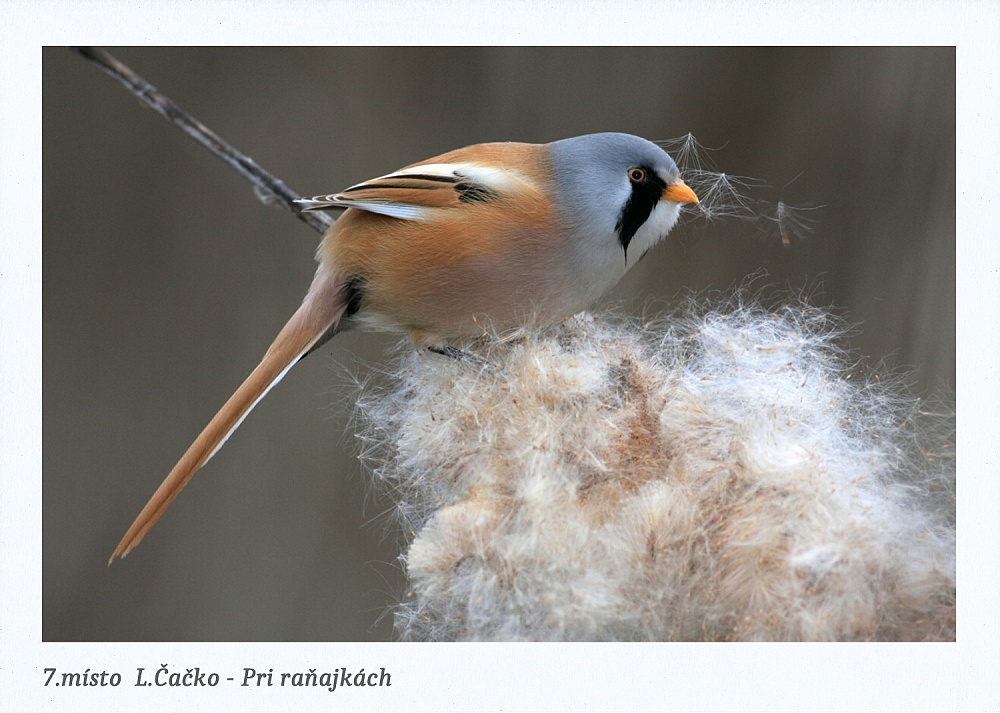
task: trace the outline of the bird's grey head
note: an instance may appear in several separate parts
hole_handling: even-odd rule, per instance
[[[630,245],[644,225],[649,222],[641,236],[642,252],[666,234],[675,222],[679,210],[677,204],[667,200],[668,207],[657,211],[655,225],[649,218],[664,199],[665,189],[679,180],[679,171],[675,162],[663,149],[646,139],[623,133],[597,133],[556,141],[549,145],[555,179],[557,200],[566,220],[578,234],[606,241],[613,235],[628,262]]]

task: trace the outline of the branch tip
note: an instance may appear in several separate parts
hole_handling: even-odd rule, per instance
[[[281,181],[259,166],[250,158],[226,142],[144,79],[103,49],[96,47],[69,47],[70,50],[93,63],[124,86],[144,104],[151,108],[223,161],[252,184],[258,196],[265,195],[319,232],[323,233],[334,223],[328,215],[304,212],[294,201],[300,197]]]

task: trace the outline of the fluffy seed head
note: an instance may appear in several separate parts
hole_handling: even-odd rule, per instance
[[[828,313],[801,303],[770,311],[740,302],[712,311],[690,309],[652,326],[579,316],[559,326],[466,346],[477,360],[455,360],[424,352],[403,355],[390,392],[362,391],[359,402],[365,458],[394,500],[409,543],[402,560],[412,589],[395,614],[398,636],[409,639],[458,640],[954,640],[955,631],[954,530],[950,514],[951,459],[918,424],[919,404],[900,397],[893,386],[863,377],[835,346],[837,325]]]

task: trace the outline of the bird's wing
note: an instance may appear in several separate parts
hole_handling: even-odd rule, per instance
[[[525,177],[511,170],[473,163],[432,163],[416,165],[350,187],[338,193],[296,200],[306,211],[355,208],[406,220],[426,220],[439,210],[495,201],[513,193],[536,190]]]

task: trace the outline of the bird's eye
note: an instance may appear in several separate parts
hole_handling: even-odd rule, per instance
[[[632,183],[637,184],[642,183],[646,178],[646,172],[643,168],[637,167],[629,168],[628,175],[629,179]]]

